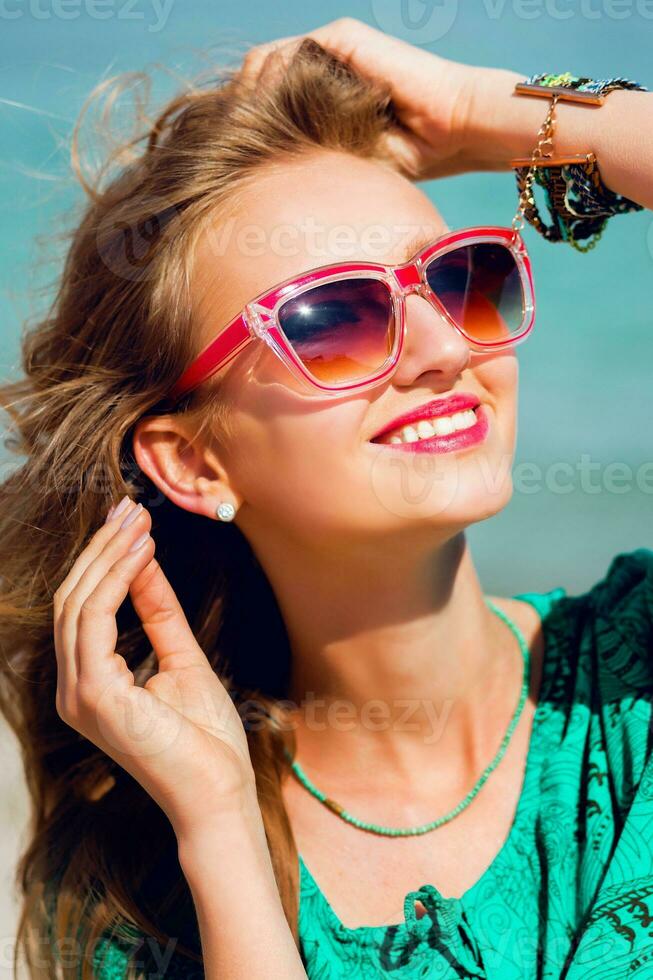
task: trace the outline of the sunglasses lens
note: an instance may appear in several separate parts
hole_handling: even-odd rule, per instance
[[[425,271],[427,283],[452,318],[470,338],[481,343],[494,343],[508,340],[519,333],[523,322],[525,301],[519,268],[510,249],[499,243],[482,242],[459,247],[428,262]]]
[[[286,338],[308,372],[316,379],[327,384],[334,384],[358,381],[376,372],[390,356],[394,345],[395,321],[391,292],[386,283],[378,279],[360,277],[321,284],[309,289],[282,305],[278,312],[279,321]]]

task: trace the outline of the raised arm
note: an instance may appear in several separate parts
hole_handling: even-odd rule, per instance
[[[653,92],[616,90],[608,94],[603,106],[581,106],[561,101],[556,108],[555,151],[561,154],[595,152],[601,177],[607,188],[653,210]],[[549,103],[543,99],[513,95],[514,85],[524,78],[513,72],[500,69],[475,69],[478,73],[468,104],[465,141],[473,169],[508,169],[511,158],[531,156],[535,142],[535,136],[545,116]],[[649,79],[636,79],[646,86]],[[619,66],[615,65],[615,74],[619,74]]]
[[[525,80],[523,75],[506,69],[477,67],[449,61],[352,18],[344,17],[304,34],[283,38],[252,48],[245,59],[242,76],[260,83],[280,70],[295,47],[308,36],[365,76],[388,89],[403,129],[388,142],[388,153],[412,179],[423,180],[476,170],[509,170],[510,159],[530,156],[549,105],[548,100],[512,94],[516,82]],[[648,208],[653,208],[653,93],[637,91],[612,91],[602,106],[592,107],[558,103],[554,151],[567,155],[595,151],[602,179],[608,188]],[[574,71],[578,66],[557,64],[554,59],[550,65],[533,66],[533,70]],[[616,51],[613,75],[625,74]],[[651,78],[636,78],[640,84],[651,88]]]

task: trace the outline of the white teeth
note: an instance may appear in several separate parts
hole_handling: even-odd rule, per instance
[[[424,438],[428,438],[432,436],[436,430],[434,426],[427,420],[420,420],[416,426],[417,433],[420,439]]]
[[[436,434],[439,435],[443,435],[450,434],[454,429],[453,417],[444,416],[434,420],[433,426]]]
[[[403,442],[411,442],[418,441],[420,437],[419,436],[417,431],[413,426],[408,425],[403,428],[400,432]]]
[[[414,425],[408,425],[398,430],[389,438],[388,442],[394,444],[412,442],[430,438],[434,435],[445,435],[469,428],[476,424],[477,419],[474,409],[469,409],[446,416],[442,416],[428,420],[421,420]]]

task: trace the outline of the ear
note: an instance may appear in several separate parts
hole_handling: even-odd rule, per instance
[[[185,510],[216,519],[216,507],[223,502],[232,503],[237,512],[243,500],[231,485],[228,475],[215,451],[191,431],[188,422],[174,415],[144,416],[135,426],[132,443],[136,463],[166,497]]]

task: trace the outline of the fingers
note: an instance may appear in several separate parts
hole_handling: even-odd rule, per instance
[[[175,593],[157,561],[152,559],[133,582],[130,589],[131,600],[157,657],[160,671],[208,664],[207,658],[197,642]]]
[[[54,597],[54,620],[55,646],[61,683],[68,689],[85,679],[99,682],[126,668],[124,660],[115,656],[117,637],[116,613],[128,593],[157,657],[160,670],[208,664],[205,655],[197,643],[180,604],[154,555],[154,543],[149,534],[152,518],[143,507],[128,500],[121,513],[110,514],[105,525],[100,528],[80,555]],[[136,552],[129,549],[140,544]]]
[[[267,82],[281,75],[285,66],[301,42],[307,38],[311,38],[345,61],[349,61],[360,39],[361,34],[371,33],[386,37],[364,23],[353,18],[343,17],[328,23],[306,34],[282,37],[253,47],[244,58],[239,77],[247,81],[262,83]]]
[[[367,79],[390,86],[393,91],[393,98],[401,102],[401,97],[392,82],[399,76],[405,75],[407,69],[414,70],[424,58],[431,59],[436,57],[429,52],[423,52],[406,41],[388,34],[366,23],[350,17],[342,17],[312,31],[307,35],[316,41]]]
[[[131,525],[118,530],[100,554],[89,566],[68,601],[73,604],[68,629],[70,638],[76,632],[76,659],[78,680],[90,679],[98,682],[114,673],[119,662],[114,655],[118,637],[116,615],[135,580],[153,559],[155,544],[149,533],[151,518],[147,511],[141,509]],[[77,622],[72,621],[77,610]]]
[[[341,17],[309,32],[307,36],[313,39],[342,60],[347,62],[351,61],[354,53],[363,40],[368,44],[372,43],[375,35],[379,38],[387,39],[386,35],[363,22],[351,17]]]
[[[304,34],[281,38],[253,47],[245,57],[239,76],[249,81],[261,83],[280,76],[297,47],[306,37],[313,40],[368,79],[391,87],[393,96],[399,107],[406,107],[407,100],[393,82],[399,76],[422,72],[421,63],[434,62],[436,56],[429,52],[422,51],[406,41],[388,34],[364,22],[351,17],[341,17]]]
[[[134,503],[126,495],[117,505],[109,510],[105,523],[92,537],[88,544],[79,555],[55,594],[55,599],[63,601],[74,587],[87,567],[101,551],[105,544],[115,533],[128,513],[134,509]]]
[[[116,633],[115,614],[127,594],[131,581],[153,556],[154,543],[147,533],[151,526],[151,518],[143,507],[130,502],[124,511],[99,529],[79,557],[55,594],[53,602],[55,647],[60,680],[66,686],[76,684],[82,670],[82,659],[87,663],[90,657],[94,670],[109,669],[115,649]],[[92,622],[92,639],[83,649],[79,644],[78,632],[82,623],[86,626]],[[143,540],[143,547],[133,553],[128,550],[137,540]],[[106,579],[106,583],[96,594],[96,589]]]
[[[244,81],[253,85],[271,81],[282,73],[284,66],[303,38],[300,34],[282,38],[256,46],[250,49],[243,60],[242,66],[238,73],[239,80]]]

